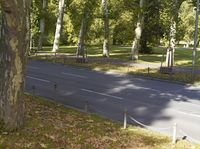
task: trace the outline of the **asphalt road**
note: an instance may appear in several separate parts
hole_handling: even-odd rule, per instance
[[[129,116],[146,125],[151,126],[153,130],[169,135],[172,135],[172,126],[177,122],[177,134],[179,138],[186,136],[188,140],[195,142],[200,143],[200,88],[191,86],[175,84],[166,82],[149,80],[126,75],[96,72],[85,69],[69,67],[60,64],[56,64],[34,61],[30,61],[28,65],[26,80],[26,91],[45,98],[53,100],[60,103],[80,109],[84,109],[88,100],[88,109],[89,111],[113,120],[123,121],[123,114],[125,109],[127,109]],[[128,119],[128,123],[138,125],[140,125],[129,118]]]

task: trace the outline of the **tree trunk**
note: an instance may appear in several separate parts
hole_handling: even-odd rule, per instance
[[[14,129],[18,127],[23,124],[24,112],[24,103],[23,99],[25,75],[25,67],[26,61],[27,51],[29,47],[29,22],[28,11],[30,7],[30,0],[17,0],[19,1],[11,0],[2,0],[1,3],[3,19],[3,27],[0,54],[0,111],[0,115],[2,120],[4,120],[5,126],[10,129]]]
[[[65,1],[63,0],[59,0],[59,12],[57,20],[56,29],[55,35],[53,48],[52,52],[56,52],[59,48],[59,44],[60,38],[61,30],[63,23],[64,9]]]
[[[176,29],[176,22],[177,21],[173,20],[170,27],[170,33],[169,37],[170,35],[169,42],[169,46],[167,50],[166,57],[166,61],[167,67],[173,67],[174,63],[174,57],[175,49],[175,45],[176,39],[175,41]]]
[[[102,8],[103,12],[104,16],[103,14],[104,24],[104,36],[103,51],[103,56],[109,57],[109,18],[108,5],[108,1],[106,0],[102,0]]]
[[[193,57],[192,62],[192,80],[195,81],[195,74],[196,66],[197,58],[197,54],[198,40],[198,26],[199,22],[198,24],[199,18],[199,0],[197,0],[196,5],[196,13],[195,28],[194,43],[194,47],[192,57]]]
[[[169,39],[169,44],[166,54],[166,61],[167,67],[173,67],[174,65],[174,57],[176,42],[176,38],[175,40],[176,34],[177,25],[178,17],[178,13],[180,12],[178,12],[181,5],[184,0],[176,1],[178,0],[173,0],[173,4],[174,2],[173,7],[172,14],[170,15],[172,15],[170,28]]]
[[[40,34],[38,44],[38,50],[42,50],[44,37],[45,27],[45,20],[44,16],[42,16],[42,18],[40,20]],[[47,0],[42,0],[42,12],[44,12],[47,6]],[[43,15],[45,14],[41,14]]]
[[[137,24],[135,31],[135,38],[132,45],[131,55],[131,59],[134,60],[138,60],[139,50],[141,47],[140,41],[142,33],[142,29],[144,21],[144,17],[143,10],[145,0],[140,0],[140,11],[138,15],[138,19]]]
[[[85,46],[84,43],[85,45],[85,40],[87,29],[87,21],[88,13],[86,12],[83,16],[82,20],[81,27],[79,35],[79,38],[77,52],[77,58],[78,62],[80,59],[81,63],[82,61],[85,62],[86,58],[87,54],[86,56]]]

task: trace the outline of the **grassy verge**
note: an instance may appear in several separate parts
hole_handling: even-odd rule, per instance
[[[43,148],[59,148],[82,149],[92,149],[96,148],[103,149],[118,149],[128,149],[132,148],[137,149],[158,149],[162,148],[179,149],[194,149],[200,148],[200,146],[198,145],[191,144],[185,141],[179,141],[175,146],[170,143],[170,138],[145,130],[135,127],[130,127],[126,130],[121,129],[121,125],[102,118],[95,115],[88,115],[65,107],[60,105],[45,101],[41,99],[26,95],[25,94],[26,108],[26,122],[24,126],[18,130],[13,132],[6,132],[1,127],[0,142],[0,148],[15,148],[19,149],[22,148],[36,149]]]
[[[177,48],[175,52],[175,65],[187,67],[191,67],[192,65],[192,52],[194,52],[190,49],[182,48]],[[144,62],[156,64],[160,64],[161,62],[163,53],[166,48],[160,47],[154,47],[152,53],[153,54],[140,54],[139,56],[140,62]],[[112,59],[116,59],[125,61],[129,61],[130,57],[131,46],[126,47],[116,46],[111,46],[110,52],[110,56]],[[86,46],[86,49],[89,57],[96,58],[102,58],[102,46]],[[61,46],[59,50],[58,49],[58,53],[66,53],[71,55],[75,55],[77,47],[75,46]],[[40,52],[50,52],[52,49],[52,47],[43,47],[45,48],[41,51],[37,51]],[[200,66],[200,60],[199,56],[196,57],[198,57],[197,61],[197,65]],[[200,53],[200,51],[197,51],[197,55],[199,55]]]
[[[31,59],[36,60],[41,60],[56,63],[60,63],[71,66],[89,68],[87,69],[98,71],[103,71],[105,72],[110,71],[118,73],[128,74],[140,76],[144,77],[160,79],[164,80],[177,81],[175,82],[189,83],[193,84],[198,85],[200,84],[200,76],[198,75],[197,74],[194,82],[193,83],[192,77],[190,73],[180,73],[168,74],[164,74],[160,73],[158,69],[149,69],[149,72],[147,68],[134,67],[130,67],[127,65],[122,65],[116,62],[112,63],[112,59],[111,58],[111,62],[102,60],[91,61],[87,63],[77,63],[75,59],[76,58],[66,58],[57,56],[56,58],[53,56],[38,56],[36,57],[31,57]]]

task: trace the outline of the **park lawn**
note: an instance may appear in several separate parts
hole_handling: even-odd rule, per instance
[[[47,56],[38,56],[34,57],[31,57],[32,60],[47,61],[47,62],[58,63],[63,64],[68,66],[79,67],[97,71],[104,72],[112,72],[116,73],[125,74],[135,75],[139,77],[144,77],[152,79],[158,79],[167,80],[175,82],[190,83],[188,84],[200,85],[200,76],[196,74],[195,81],[192,80],[192,75],[189,73],[180,73],[168,74],[164,74],[159,72],[159,69],[154,68],[150,68],[148,72],[148,68],[144,67],[145,68],[135,67],[130,67],[127,65],[122,65],[115,63],[114,63],[107,61],[102,60],[94,61],[90,61],[87,63],[77,63],[75,58],[66,58],[66,59],[61,56],[62,57]]]
[[[175,65],[178,66],[191,67],[192,65],[192,52],[194,52],[190,49],[177,48],[175,54]],[[163,60],[162,56],[164,52],[165,48],[161,47],[154,47],[153,50],[152,54],[142,54],[142,52],[139,56],[139,63],[146,63],[161,64],[162,59]],[[129,46],[123,47],[125,46],[111,46],[110,53],[110,58],[125,61],[129,61],[130,59],[130,53],[131,47]],[[95,58],[101,58],[102,56],[102,46],[86,46],[88,57]],[[77,47],[75,46],[60,46],[60,48],[58,51],[58,53],[66,53],[70,55],[75,55]],[[52,47],[43,47],[45,48],[41,51],[38,52],[51,52]],[[200,54],[200,51],[197,51],[197,57],[198,57],[197,62],[197,66],[199,66],[200,68],[200,58],[198,55]]]
[[[90,58],[88,63],[77,63],[75,59],[76,58],[75,54],[76,50],[76,47],[65,47],[61,46],[57,54],[66,54],[69,56],[54,56],[54,54],[45,56],[46,52],[37,56],[31,56],[31,59],[38,60],[42,60],[56,63],[60,63],[71,66],[75,66],[87,68],[98,71],[103,71],[105,72],[110,71],[119,73],[135,75],[144,77],[160,79],[173,81],[193,84],[198,85],[200,84],[200,76],[196,74],[195,81],[193,81],[191,73],[185,73],[165,74],[161,74],[158,68],[160,67],[164,48],[158,47],[153,49],[153,54],[140,54],[139,59],[136,63],[144,65],[141,67],[140,65],[136,67],[129,67],[130,57],[130,47],[112,46],[111,50],[112,52],[110,58],[103,58],[101,54],[102,46],[88,46],[87,49],[89,58]],[[184,68],[191,68],[192,64],[191,56],[193,51],[189,49],[183,49],[179,48],[176,50],[175,57],[176,63],[175,67]],[[150,67],[148,74],[148,70],[147,65],[156,65],[157,68]],[[200,58],[197,62],[197,69],[200,69]],[[45,47],[43,51],[50,51],[51,47]],[[200,54],[199,50],[196,54]]]
[[[171,144],[171,139],[165,136],[146,130],[136,127],[131,126],[126,130],[122,129],[120,124],[100,117],[93,114],[88,114],[74,110],[52,102],[47,102],[46,100],[28,95],[25,95],[26,106],[26,112],[25,116],[26,118],[25,125],[21,128],[15,131],[9,132],[5,130],[1,126],[0,133],[0,148],[9,148],[13,149],[28,148],[28,149],[51,148],[84,149],[132,149],[130,148],[139,149],[180,149],[199,149],[200,146],[190,143],[186,141],[180,141],[175,145]]]

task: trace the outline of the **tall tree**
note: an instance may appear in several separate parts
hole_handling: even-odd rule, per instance
[[[2,27],[2,33],[0,53],[0,109],[0,113],[1,119],[3,119],[6,127],[10,129],[14,129],[19,126],[23,124],[24,108],[23,96],[24,90],[24,86],[25,68],[27,51],[29,47],[29,17],[30,0],[2,0],[1,2],[3,22]]]
[[[56,28],[54,42],[53,48],[52,52],[56,52],[59,48],[59,43],[61,34],[61,30],[63,23],[64,10],[65,0],[59,0],[59,7],[58,11],[59,11],[57,19]]]
[[[108,5],[108,1],[106,0],[102,0],[102,8],[103,12],[104,26],[104,36],[103,51],[103,56],[109,57],[109,16]]]
[[[46,13],[44,13],[46,10],[47,4],[47,0],[41,0],[42,6],[41,14],[40,23],[40,34],[38,44],[38,50],[41,50],[43,46],[43,42],[45,29],[45,15],[44,14]]]
[[[145,0],[146,4],[144,10],[144,20],[143,29],[140,42],[141,46],[140,51],[142,53],[150,53],[152,52],[152,48],[150,46],[158,45],[160,41],[161,37],[163,37],[163,35],[160,22],[160,10],[161,12],[160,4],[160,0]]]
[[[85,48],[86,36],[87,38],[88,33],[91,23],[93,17],[93,13],[98,3],[98,1],[94,0],[86,0],[82,1],[78,0],[79,1],[72,1],[75,3],[73,4],[78,4],[80,8],[75,10],[76,12],[80,10],[76,17],[80,19],[81,19],[81,25],[79,20],[73,20],[74,22],[79,21],[80,26],[78,25],[80,28],[80,30],[78,40],[77,55],[77,60],[80,62],[85,62],[87,57],[87,52]],[[78,6],[76,5],[75,9]]]
[[[140,41],[142,33],[143,26],[144,22],[144,11],[143,13],[144,8],[144,4],[145,0],[140,0],[139,4],[140,8],[138,16],[138,19],[135,31],[135,38],[132,45],[131,55],[131,59],[133,60],[137,60],[138,58],[139,50],[141,46]]]
[[[180,7],[184,0],[172,0],[172,8],[171,13],[170,17],[171,15],[171,19],[170,22],[171,20],[169,35],[169,44],[166,55],[166,63],[168,67],[173,67],[174,63],[174,55],[175,51],[176,39],[177,26],[178,20],[179,11]]]
[[[89,14],[88,10],[85,10],[85,11],[82,18],[81,29],[80,28],[79,38],[77,50],[77,60],[82,59],[81,61],[85,61],[86,59],[85,43],[85,41],[88,25],[87,27],[88,21],[88,16],[89,18],[88,12]]]

